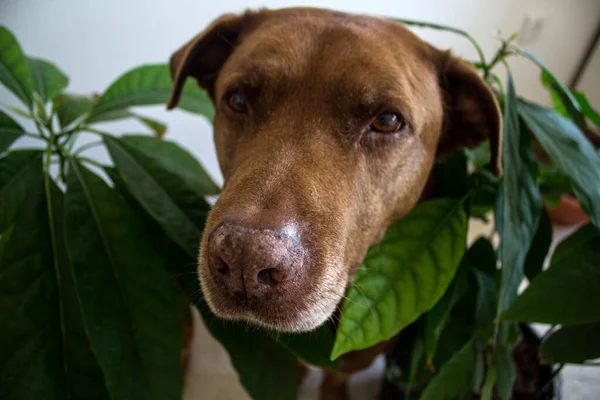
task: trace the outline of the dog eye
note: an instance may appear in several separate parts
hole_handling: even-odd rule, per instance
[[[232,110],[239,113],[243,113],[247,111],[247,101],[245,96],[239,92],[232,92],[227,99],[227,103]]]
[[[383,112],[376,116],[370,127],[374,131],[380,133],[392,133],[396,132],[402,128],[403,123],[400,117],[396,114],[388,112]]]

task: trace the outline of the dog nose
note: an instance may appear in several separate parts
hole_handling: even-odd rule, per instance
[[[284,229],[273,229],[249,227],[241,223],[227,221],[221,224],[211,234],[208,245],[208,267],[213,278],[224,294],[234,297],[237,303],[244,303],[250,300],[274,294],[285,290],[285,285],[299,281],[302,277],[302,268],[304,256],[304,251],[295,234],[296,228],[288,226]]]

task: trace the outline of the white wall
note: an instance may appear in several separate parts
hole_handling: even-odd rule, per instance
[[[568,80],[577,61],[600,16],[600,0],[396,0],[303,0],[230,0],[226,1],[188,0],[0,0],[0,23],[15,33],[26,53],[53,61],[71,77],[69,91],[79,93],[102,91],[116,77],[129,68],[145,63],[166,62],[173,51],[203,28],[213,19],[222,13],[266,6],[273,8],[300,5],[311,5],[350,11],[424,20],[455,26],[466,30],[479,40],[487,56],[491,56],[498,45],[499,34],[505,37],[520,29],[525,14],[544,20],[541,35],[536,42],[524,46],[533,51],[553,69],[561,79]],[[168,122],[169,128],[168,137],[181,143],[201,159],[211,174],[221,181],[215,157],[209,125],[199,118],[180,112],[167,113],[159,107],[145,108],[143,112]],[[514,63],[514,73],[518,92],[526,97],[539,101],[546,101],[546,97],[538,82],[539,72],[526,61]],[[453,48],[456,53],[471,58],[475,58],[475,52],[467,41],[452,34],[418,30],[424,38],[443,48]],[[116,132],[140,132],[142,128],[134,123],[118,123],[106,128]],[[0,88],[0,103],[17,104],[13,96]],[[106,159],[104,155],[93,151],[88,154]],[[82,141],[91,140],[83,136]]]
[[[597,43],[593,52],[577,85],[577,90],[582,91],[587,94],[588,101],[596,110],[600,109],[600,42]]]

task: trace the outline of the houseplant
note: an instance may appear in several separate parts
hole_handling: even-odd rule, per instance
[[[177,145],[162,138],[165,124],[137,115],[131,107],[167,103],[171,85],[167,65],[150,65],[132,69],[114,81],[99,97],[64,93],[68,80],[58,68],[47,61],[26,57],[13,35],[5,28],[0,29],[0,82],[23,103],[24,109],[5,107],[0,115],[0,357],[0,397],[8,399],[48,398],[149,399],[178,399],[183,388],[178,358],[182,343],[178,327],[188,300],[198,308],[209,330],[226,348],[246,390],[254,399],[293,399],[297,393],[296,358],[335,371],[339,354],[365,347],[403,331],[411,341],[409,357],[390,357],[391,376],[420,391],[425,399],[444,392],[450,399],[478,393],[484,398],[509,398],[517,375],[510,351],[521,335],[515,321],[565,325],[542,342],[541,353],[552,362],[579,362],[600,356],[593,334],[599,330],[598,298],[600,219],[600,158],[574,121],[587,114],[579,101],[536,58],[513,47],[509,38],[489,63],[475,41],[465,32],[435,25],[403,21],[410,24],[454,31],[473,41],[481,58],[476,64],[503,104],[505,120],[504,176],[500,181],[488,172],[483,150],[459,153],[437,167],[433,173],[455,177],[452,187],[439,186],[437,199],[422,204],[390,230],[383,243],[371,249],[343,305],[337,335],[326,325],[306,335],[283,335],[215,319],[204,303],[194,274],[197,245],[209,206],[204,197],[219,192],[197,160]],[[549,225],[543,216],[536,164],[528,129],[549,155],[592,221],[559,246],[547,271],[541,272],[549,241]],[[494,69],[512,56],[527,56],[537,63],[553,85],[549,87],[565,108],[568,117],[517,98],[510,74],[505,89]],[[389,280],[390,291],[424,293],[420,307],[401,307],[388,292],[374,300],[365,297],[372,282],[371,271],[397,275],[415,273],[415,267],[426,280],[445,272],[436,290],[423,290],[420,280]],[[484,218],[493,210],[501,242],[497,250],[486,237],[466,249],[467,220],[470,216]],[[126,118],[137,118],[155,134],[117,136],[98,130],[97,122]],[[179,107],[211,119],[213,110],[206,95],[188,81]],[[25,135],[41,141],[45,150],[10,150],[11,143]],[[103,165],[84,155],[89,146],[105,146],[114,165]],[[402,242],[401,234],[408,222],[419,227],[417,248]],[[390,327],[379,326],[376,318],[398,310],[401,316]],[[76,138],[82,131],[97,135],[99,141],[77,148]],[[33,121],[37,132],[27,132],[13,119],[13,113]],[[516,291],[525,274],[532,284],[520,297]],[[427,252],[444,261],[427,261]],[[379,257],[388,257],[394,262],[376,263]],[[363,321],[357,325],[347,324],[348,318]],[[564,345],[576,339],[577,346]],[[412,263],[401,263],[409,255]]]
[[[538,143],[534,143],[534,148],[540,167],[540,186],[546,208],[552,222],[559,225],[575,225],[588,222],[589,218],[583,211],[578,201],[571,191],[568,180],[557,169],[548,155]],[[583,115],[571,116],[554,89],[547,74],[542,74],[541,78],[542,84],[549,90],[554,110],[575,122],[596,149],[600,148],[600,114],[592,108],[583,93],[573,91],[572,94],[585,111]]]

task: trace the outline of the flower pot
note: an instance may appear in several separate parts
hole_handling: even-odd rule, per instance
[[[543,400],[561,400],[561,379],[560,374],[554,374],[559,366],[540,364],[538,352],[541,339],[529,325],[519,324],[522,335],[521,340],[514,346],[512,353],[516,368],[516,380],[511,400],[526,400],[530,399]],[[419,400],[423,388],[412,389],[409,396],[405,396],[405,385],[398,384],[385,377],[377,400],[393,400],[402,399]],[[480,399],[480,395],[473,393],[472,399]],[[492,398],[501,400],[495,393]]]
[[[569,226],[577,225],[589,222],[589,218],[582,209],[578,200],[574,197],[568,194],[563,194],[558,205],[554,207],[545,206],[551,222],[556,225]]]

